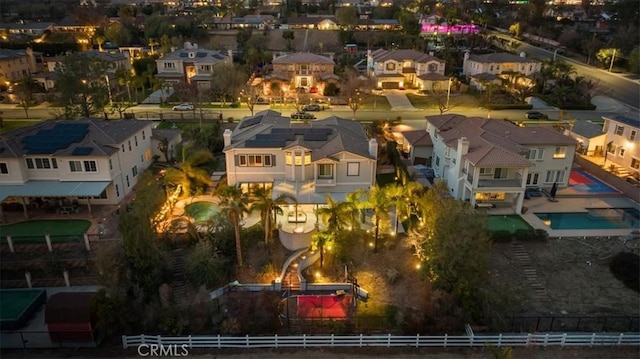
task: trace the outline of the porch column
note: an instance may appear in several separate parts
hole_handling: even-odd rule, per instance
[[[92,212],[92,210],[90,202],[90,196],[87,196],[87,205],[89,214],[93,213]]]
[[[27,218],[29,217],[28,211],[25,198],[24,195],[22,198],[21,196],[22,202],[24,217]]]
[[[522,214],[522,210],[524,197],[523,193],[516,193],[516,202],[515,213],[518,214]]]

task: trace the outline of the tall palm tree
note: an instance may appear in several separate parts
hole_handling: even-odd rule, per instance
[[[358,230],[361,228],[361,223],[364,223],[364,210],[366,207],[365,203],[366,199],[365,196],[367,195],[361,190],[357,190],[347,194],[345,200],[349,207],[349,220],[350,224],[353,229]]]
[[[211,182],[209,172],[202,166],[213,159],[213,156],[209,150],[203,149],[197,149],[193,150],[188,146],[183,146],[181,161],[174,166],[167,169],[165,173],[164,180],[165,184],[172,187],[182,186],[183,194],[188,195],[192,194],[195,188],[208,186]]]
[[[318,232],[312,235],[313,242],[320,252],[320,267],[323,268],[323,264],[324,258],[323,254],[324,252],[324,247],[328,244],[335,241],[336,235],[335,233],[328,231],[324,231],[322,232]]]
[[[379,230],[381,225],[389,220],[389,210],[391,206],[391,203],[384,190],[376,184],[370,190],[367,195],[366,204],[373,210],[375,219],[374,226],[374,252],[377,252]]]
[[[326,231],[333,233],[337,236],[349,223],[351,207],[348,202],[341,202],[334,200],[328,193],[325,197],[327,205],[318,209],[316,213],[321,219]]]
[[[284,214],[281,205],[285,205],[289,203],[296,202],[295,198],[287,194],[280,194],[277,198],[272,198],[272,189],[258,188],[252,193],[252,203],[249,208],[249,212],[259,211],[264,231],[264,236],[265,244],[268,244],[272,236],[274,226],[276,222],[276,218],[277,214]]]
[[[249,199],[247,194],[242,192],[239,186],[224,186],[219,188],[219,190],[215,192],[220,198],[220,208],[228,217],[234,228],[236,251],[237,263],[240,268],[243,264],[242,247],[240,232],[241,220],[244,214],[248,213],[248,205]]]

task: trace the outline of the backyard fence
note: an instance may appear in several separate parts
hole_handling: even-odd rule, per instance
[[[546,334],[503,334],[493,335],[427,336],[416,335],[412,336],[382,335],[338,335],[254,336],[196,336],[168,337],[148,335],[128,336],[122,336],[123,349],[143,345],[156,345],[160,346],[179,345],[185,345],[189,348],[284,348],[291,347],[300,348],[323,347],[424,347],[483,347],[487,345],[493,345],[498,347],[575,346],[640,346],[640,333],[628,333],[610,334],[606,333],[574,334],[565,333],[561,334],[544,333]]]

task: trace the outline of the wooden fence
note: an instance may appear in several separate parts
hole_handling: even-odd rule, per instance
[[[122,336],[123,349],[144,345],[156,345],[161,346],[178,345],[185,345],[189,348],[286,348],[291,347],[300,348],[323,347],[466,347],[483,347],[487,345],[493,345],[499,347],[513,347],[558,346],[562,347],[575,346],[640,346],[640,333],[625,333],[613,334],[609,333],[573,334],[566,333],[560,334],[546,333],[542,334],[504,334],[492,335],[426,336],[416,335],[412,336],[384,335],[337,335],[255,336],[196,336],[168,337],[148,335],[128,336]]]

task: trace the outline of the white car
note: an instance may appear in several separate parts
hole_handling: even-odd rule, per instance
[[[182,104],[175,106],[171,109],[174,111],[190,111],[194,110],[194,106],[190,104]]]

